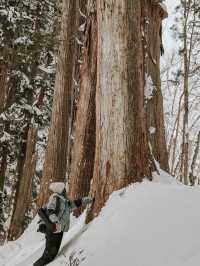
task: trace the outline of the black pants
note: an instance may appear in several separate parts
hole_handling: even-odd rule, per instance
[[[41,258],[34,263],[33,266],[42,266],[46,265],[52,261],[53,261],[56,256],[58,253],[61,243],[63,235],[63,232],[59,232],[61,233],[55,233],[57,234],[51,233],[47,233],[46,238],[46,246],[43,254]]]

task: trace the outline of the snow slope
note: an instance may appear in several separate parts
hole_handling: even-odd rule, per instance
[[[173,178],[162,172],[161,177],[155,176],[153,182],[145,181],[140,184],[131,185],[127,188],[123,189],[112,194],[106,205],[98,217],[86,227],[84,224],[84,214],[76,221],[68,233],[66,233],[61,250],[55,261],[49,264],[53,266],[66,265],[99,266],[120,266],[124,265],[143,266],[198,266],[200,261],[200,234],[199,230],[200,220],[199,204],[200,200],[200,188],[187,187],[176,182]],[[36,221],[34,221],[29,228],[20,239],[15,242],[9,243],[0,249],[0,266],[30,266],[41,255],[44,242],[42,235],[36,232]]]

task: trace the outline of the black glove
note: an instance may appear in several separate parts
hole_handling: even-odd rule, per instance
[[[92,206],[95,202],[95,198],[93,198],[92,201]]]
[[[43,223],[39,224],[39,226],[37,232],[40,232],[45,234],[47,230],[46,229],[46,225]]]
[[[161,56],[164,55],[165,52],[163,44],[160,45],[160,50]]]

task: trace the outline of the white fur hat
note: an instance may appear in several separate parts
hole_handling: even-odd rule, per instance
[[[60,194],[64,191],[65,187],[65,184],[62,182],[54,182],[50,184],[49,187],[49,188],[52,192]]]

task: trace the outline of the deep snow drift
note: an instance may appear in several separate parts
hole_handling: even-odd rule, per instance
[[[199,209],[200,195],[200,188],[187,187],[176,182],[173,178],[162,172],[160,177],[155,176],[153,182],[145,181],[140,184],[131,185],[127,188],[123,189],[112,194],[106,205],[98,217],[86,227],[84,224],[84,214],[77,220],[73,221],[73,224],[69,232],[65,234],[61,250],[55,261],[49,264],[53,266],[65,265],[98,266],[184,266],[198,266],[200,262],[200,235],[199,231],[200,221],[200,213]],[[28,229],[20,239],[15,242],[9,243],[0,249],[0,266],[31,266],[34,261],[41,255],[44,243],[43,235],[36,232],[36,221],[35,219]]]

